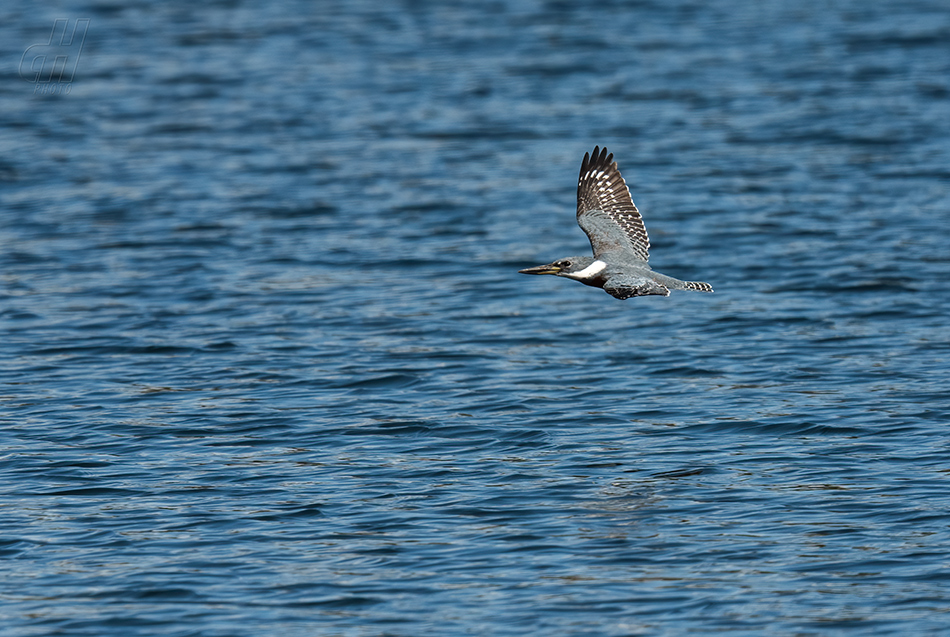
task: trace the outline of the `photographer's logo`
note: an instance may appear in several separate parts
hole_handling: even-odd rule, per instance
[[[19,75],[25,80],[34,84],[34,94],[68,94],[77,68],[90,19],[76,19],[70,31],[68,19],[55,19],[49,42],[45,44],[39,43],[31,45],[24,51],[19,67]]]

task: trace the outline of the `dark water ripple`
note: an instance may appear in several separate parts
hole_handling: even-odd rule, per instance
[[[947,230],[950,219],[950,17],[942,3],[910,2],[647,4],[587,7],[554,2],[456,6],[427,3],[111,4],[4,5],[0,12],[0,471],[0,606],[4,635],[421,635],[943,634],[948,596],[950,360]],[[615,301],[601,292],[559,280],[519,277],[516,269],[587,249],[571,215],[578,161],[596,143],[614,150],[650,229],[655,267],[676,277],[712,281],[717,293]],[[27,46],[47,41],[54,19],[90,17],[89,32],[69,95],[37,95],[16,68]]]

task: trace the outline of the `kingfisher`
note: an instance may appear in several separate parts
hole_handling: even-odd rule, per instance
[[[576,280],[586,285],[601,288],[613,297],[623,300],[631,297],[653,295],[669,296],[671,290],[686,290],[713,292],[711,285],[704,282],[684,281],[656,272],[648,265],[650,242],[641,214],[633,202],[630,192],[611,154],[595,145],[593,153],[585,153],[579,175],[577,197],[577,222],[589,238],[594,256],[576,256],[563,258],[548,264],[520,270],[524,274],[549,274]]]

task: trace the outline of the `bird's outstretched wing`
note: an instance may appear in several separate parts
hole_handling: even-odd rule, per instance
[[[610,277],[603,286],[604,291],[614,297],[622,300],[638,296],[656,295],[669,296],[670,290],[665,286],[648,277],[626,274]]]
[[[607,148],[594,147],[593,155],[586,153],[580,170],[577,198],[577,222],[589,237],[594,254],[598,258],[606,252],[622,252],[624,257],[637,259],[646,262],[649,257],[649,239],[640,213],[633,202],[628,188]]]

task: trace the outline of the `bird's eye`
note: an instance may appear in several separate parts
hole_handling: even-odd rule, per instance
[[[571,261],[567,260],[562,260],[559,265],[563,268],[567,268],[571,267],[572,263]]]

